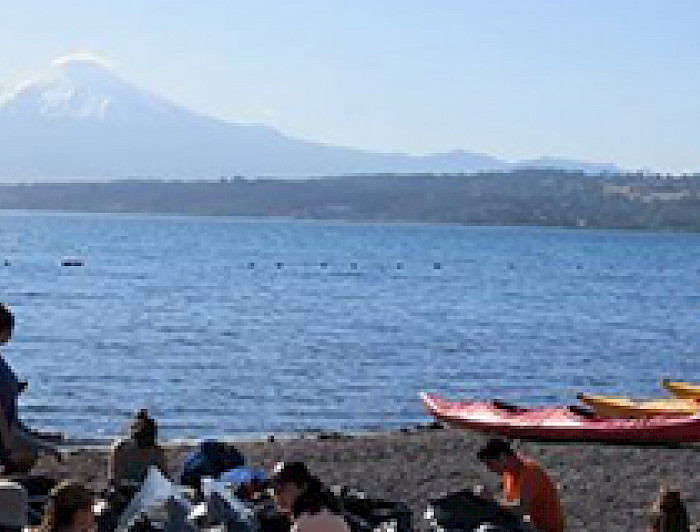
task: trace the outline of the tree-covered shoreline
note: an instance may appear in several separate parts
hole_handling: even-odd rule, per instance
[[[171,181],[148,179],[134,179],[106,182],[45,183],[0,185],[0,209],[119,213],[139,213],[258,217],[280,217],[315,220],[336,220],[366,222],[408,222],[474,225],[518,225],[700,231],[700,174],[674,176],[643,173],[592,175],[557,170],[524,169],[511,172],[489,172],[473,174],[368,175],[286,180],[263,178],[224,177],[216,181]]]

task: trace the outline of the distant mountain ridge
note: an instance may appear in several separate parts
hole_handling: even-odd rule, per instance
[[[461,150],[422,156],[393,153],[380,153],[327,145],[291,138],[268,126],[237,124],[202,115],[171,103],[156,95],[135,87],[119,77],[99,59],[87,56],[72,56],[56,60],[42,76],[22,85],[0,100],[0,182],[99,180],[131,178],[182,179],[209,179],[232,175],[290,177],[390,173],[467,173],[479,171],[504,171],[518,166],[488,155]],[[588,172],[617,171],[616,166],[546,158],[542,164],[532,160],[525,165],[575,169]]]

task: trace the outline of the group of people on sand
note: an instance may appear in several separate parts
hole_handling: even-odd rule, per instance
[[[157,425],[145,410],[140,410],[131,426],[129,436],[112,444],[108,464],[109,487],[103,498],[107,512],[95,513],[97,498],[85,485],[73,480],[59,482],[48,494],[40,524],[33,529],[37,532],[96,532],[100,530],[114,530],[121,514],[141,488],[152,467],[158,468],[163,474],[168,471],[164,450],[157,441]],[[287,516],[290,530],[298,532],[350,532],[350,528],[339,512],[335,497],[316,476],[312,475],[303,462],[278,462],[265,477],[264,482],[255,482],[261,478],[253,476],[248,479],[248,486],[272,491],[275,505],[282,516]],[[20,532],[28,529],[28,496],[21,483],[0,477],[0,532]],[[2,459],[5,463],[9,455],[5,454]],[[245,497],[244,492],[238,492],[238,496]]]
[[[128,436],[111,446],[108,464],[108,491],[102,494],[106,511],[97,516],[95,510],[96,497],[86,486],[73,480],[65,480],[52,487],[45,499],[37,532],[90,532],[115,529],[120,515],[139,491],[153,466],[167,475],[168,467],[164,450],[158,443],[156,423],[144,409],[136,414]],[[19,396],[27,387],[0,356],[0,532],[17,532],[27,528],[29,521],[29,498],[22,480],[43,452],[61,460],[61,454],[55,445],[27,427],[19,419],[17,405]],[[517,452],[505,440],[493,438],[475,456],[489,470],[501,476],[503,494],[492,494],[480,485],[474,488],[474,496],[490,501],[497,501],[501,508],[521,518],[524,526],[536,531],[559,532],[565,530],[565,517],[556,484],[545,470],[536,461]],[[352,524],[342,512],[336,496],[301,462],[281,462],[262,474],[249,471],[246,477],[251,493],[241,492],[241,498],[252,497],[255,490],[265,490],[271,493],[278,512],[287,518],[288,529],[292,532],[351,532]],[[653,519],[649,529],[655,532],[690,531],[688,517],[678,492],[663,490],[654,506]],[[0,302],[0,347],[10,340],[14,324],[12,313]],[[221,472],[201,467],[202,461],[195,461],[199,476],[186,471],[179,481],[198,490],[201,475]],[[242,457],[235,456],[226,467],[243,464]],[[499,530],[484,524],[480,530]]]

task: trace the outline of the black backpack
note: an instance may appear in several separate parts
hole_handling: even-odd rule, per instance
[[[501,507],[497,502],[477,496],[468,488],[467,490],[451,493],[429,501],[428,507],[424,517],[428,522],[430,530],[438,530],[446,532],[467,531],[472,531],[485,524],[490,525],[490,530],[517,532],[526,532],[532,529],[528,526],[515,514]]]
[[[371,498],[367,497],[363,492],[340,486],[334,486],[330,489],[338,503],[340,511],[348,524],[352,532],[370,532],[384,524],[394,523],[393,529],[397,532],[407,532],[412,531],[412,517],[410,509],[403,503]]]

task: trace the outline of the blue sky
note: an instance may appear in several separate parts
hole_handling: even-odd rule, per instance
[[[673,172],[700,170],[700,3],[695,0],[287,0],[121,0],[28,0],[17,2],[0,0],[0,86],[5,88],[46,67],[53,58],[81,49],[107,57],[121,76],[185,106],[234,121],[266,123],[296,137],[367,149],[421,153],[459,149],[486,153],[511,160],[550,155],[617,163],[629,169],[646,168]]]

